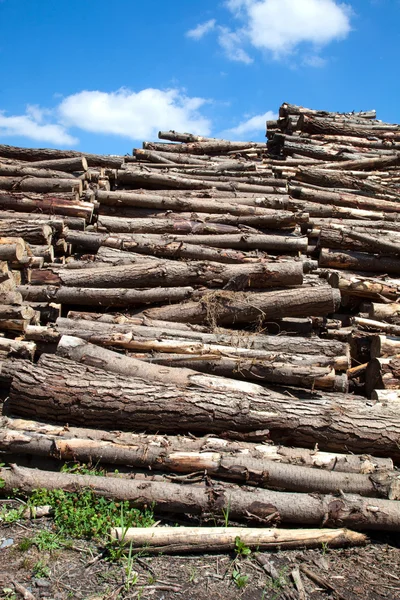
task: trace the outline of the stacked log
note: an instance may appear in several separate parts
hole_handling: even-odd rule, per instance
[[[235,519],[259,523],[300,523],[398,531],[399,476],[394,464],[400,462],[400,303],[400,127],[378,121],[374,111],[341,114],[317,111],[284,103],[277,120],[267,122],[267,143],[233,142],[171,131],[159,132],[160,142],[146,142],[130,156],[105,156],[68,151],[0,146],[0,383],[7,396],[0,428],[0,452],[18,462],[20,456],[131,466],[131,480],[96,479],[97,493],[127,499],[138,507],[155,501],[158,511],[221,515],[229,506]],[[39,479],[30,470],[18,466],[0,471],[6,491],[19,486],[28,494]],[[88,478],[67,479],[39,471],[44,486],[93,484]],[[144,470],[147,475],[147,493],[137,493]],[[182,475],[192,486],[178,484]]]

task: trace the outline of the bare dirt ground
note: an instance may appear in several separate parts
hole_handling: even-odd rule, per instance
[[[279,576],[273,580],[258,563],[253,553],[244,557],[228,554],[150,557],[145,554],[110,563],[102,553],[104,547],[82,540],[71,540],[72,547],[53,550],[41,550],[25,541],[41,531],[54,529],[52,518],[32,520],[22,520],[9,524],[3,523],[0,527],[0,599],[15,600],[20,598],[109,600],[127,599],[156,600],[186,599],[191,600],[294,600],[300,598],[290,574],[294,568],[305,566],[331,586],[332,590],[326,589],[302,573],[302,579],[308,600],[359,600],[400,600],[400,540],[393,537],[375,537],[368,546],[362,548],[282,551],[265,554],[276,570]],[[16,591],[15,584],[21,584],[28,594]]]

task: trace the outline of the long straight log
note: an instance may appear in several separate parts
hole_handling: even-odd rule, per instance
[[[89,166],[101,166],[115,168],[120,168],[125,161],[124,156],[114,156],[90,154],[72,150],[64,150],[43,148],[39,149],[35,148],[24,148],[5,145],[0,145],[0,157],[29,161],[31,162],[42,161],[55,160],[67,158],[78,158],[85,157]]]
[[[242,142],[233,142],[225,140],[220,140],[216,139],[211,141],[193,142],[182,144],[172,144],[148,142],[143,142],[143,148],[146,149],[173,153],[206,154],[225,154],[231,151],[237,151],[246,150],[250,147],[260,150],[266,150],[266,143]]]
[[[376,332],[383,333],[400,337],[400,326],[381,322],[369,319],[358,317],[353,317],[352,321],[359,329]]]
[[[256,322],[261,323],[285,317],[306,316],[324,316],[336,312],[340,305],[341,298],[338,290],[326,287],[312,288],[303,287],[302,289],[297,289],[281,291],[272,291],[264,293],[254,293],[250,295],[243,293],[232,294],[221,292],[211,293],[198,302],[188,302],[184,304],[155,308],[147,310],[144,316],[157,319],[194,323],[208,323],[222,325]]]
[[[249,490],[233,484],[225,484],[221,482],[210,484],[216,493],[210,494],[210,485],[181,485],[173,483],[148,481],[144,486],[143,481],[127,480],[120,478],[70,474],[35,470],[14,465],[9,469],[1,468],[0,476],[4,483],[3,491],[10,494],[14,488],[29,495],[38,488],[50,490],[61,489],[79,492],[88,488],[93,490],[96,495],[127,501],[133,506],[140,508],[155,504],[157,511],[190,514],[209,514],[222,517],[224,511],[228,510],[231,519],[250,519],[267,522],[268,517],[278,519],[283,523],[296,523],[304,525],[350,525],[354,528],[366,530],[371,529],[400,531],[400,515],[396,502],[382,499],[365,499],[357,495],[343,495],[339,498],[331,495],[318,495],[278,492],[253,488]]]
[[[79,156],[67,158],[51,159],[47,160],[35,161],[32,166],[38,168],[51,169],[57,171],[61,171],[69,173],[84,171],[88,171],[88,162],[83,154],[82,156]]]
[[[100,247],[105,247],[155,257],[177,259],[181,258],[195,260],[206,260],[230,264],[252,262],[261,262],[266,260],[259,252],[244,252],[217,247],[213,247],[190,243],[190,236],[188,236],[189,243],[171,240],[162,236],[134,234],[104,234],[69,232],[65,237],[74,247],[88,251],[97,252]]]
[[[327,249],[322,249],[319,256],[319,265],[321,268],[330,267],[328,268],[346,269],[354,271],[364,271],[378,273],[388,273],[400,275],[400,259],[393,257],[376,256],[366,253],[347,251],[334,251]]]
[[[159,233],[186,234],[213,234],[215,235],[240,233],[240,229],[236,226],[226,225],[216,222],[204,222],[192,219],[179,218],[179,214],[170,218],[160,219],[154,218],[145,219],[135,218],[134,219],[105,216],[99,216],[97,222],[97,230],[100,231],[104,230],[111,233],[150,233],[155,234]]]
[[[351,296],[360,297],[375,300],[396,300],[400,295],[400,283],[398,284],[392,280],[381,280],[361,274],[355,274],[337,271],[327,273],[327,280],[331,286],[338,289],[344,294]]]
[[[288,385],[314,389],[320,389],[347,392],[348,388],[347,375],[337,377],[331,360],[330,366],[327,360],[321,357],[321,361],[296,361],[284,363],[281,359],[269,361],[255,358],[247,359],[243,357],[224,357],[218,354],[202,355],[172,354],[162,353],[158,355],[129,355],[153,364],[179,368],[190,368],[205,373],[237,379]]]
[[[400,457],[399,445],[400,423],[398,412],[377,404],[369,406],[364,398],[340,393],[331,394],[299,392],[282,393],[252,384],[246,384],[257,393],[215,391],[202,387],[181,389],[170,385],[149,383],[144,380],[119,376],[52,355],[42,355],[38,365],[17,361],[3,363],[2,374],[12,376],[7,412],[30,418],[34,417],[65,424],[86,425],[88,421],[100,428],[170,432],[249,432],[268,428],[271,440],[312,447],[317,443],[322,450],[342,451],[343,447],[359,453],[366,451],[396,459]]]
[[[12,165],[3,163],[0,159],[0,177],[36,177],[41,178],[72,179],[70,174],[65,172],[48,169],[39,168],[30,164],[26,165],[21,163]]]
[[[157,287],[150,289],[118,289],[71,287],[39,286],[23,285],[18,287],[17,291],[21,293],[24,300],[36,302],[54,302],[69,305],[77,305],[99,307],[111,307],[126,308],[148,304],[153,304],[163,302],[178,302],[190,297],[193,293],[193,288],[185,286],[177,287]]]
[[[352,454],[343,454],[303,448],[293,448],[262,443],[235,441],[214,436],[196,437],[139,434],[117,431],[105,431],[71,426],[67,428],[42,422],[2,417],[0,421],[0,449],[15,454],[30,454],[38,456],[54,456],[60,460],[69,461],[73,460],[85,463],[102,463],[123,465],[135,463],[136,467],[153,466],[170,454],[197,453],[211,455],[216,452],[227,457],[254,458],[258,460],[316,468],[333,472],[371,474],[393,470],[393,463],[391,459]]]
[[[213,334],[204,332],[195,325],[184,325],[178,322],[169,322],[148,320],[156,325],[143,325],[138,322],[141,318],[135,317],[127,321],[118,319],[81,319],[78,312],[77,318],[59,318],[56,325],[59,332],[66,335],[71,334],[92,341],[91,335],[97,340],[104,335],[104,340],[109,339],[108,345],[112,345],[112,337],[115,336],[115,344],[142,352],[168,352],[194,355],[199,354],[219,354],[223,356],[239,356],[250,359],[279,360],[286,362],[309,359],[312,365],[325,360],[324,364],[332,365],[338,370],[347,370],[350,365],[350,353],[348,344],[316,337],[309,338],[300,336],[278,336],[231,331],[226,329],[222,332]],[[116,343],[120,337],[120,344]]]
[[[79,338],[73,336],[63,335],[57,347],[57,354],[65,358],[91,366],[99,367],[109,372],[128,377],[136,377],[148,381],[174,385],[183,388],[200,387],[220,391],[226,391],[231,390],[235,392],[240,391],[254,393],[258,392],[258,386],[221,377],[205,375],[192,369],[183,368],[177,369],[166,367],[161,369],[157,366],[129,357],[89,343]]]
[[[152,527],[148,528],[130,528],[126,530],[119,528],[112,529],[111,534],[113,539],[129,544],[131,551],[139,551],[144,547],[152,553],[172,554],[176,553],[213,552],[233,551],[237,546],[238,539],[249,548],[260,550],[306,548],[318,548],[328,544],[331,549],[335,547],[364,545],[368,540],[364,535],[345,529],[297,529],[293,530],[283,529],[276,529],[233,527],[224,528],[212,527],[198,527],[160,528]]]
[[[320,247],[330,248],[334,249],[355,250],[366,252],[377,253],[392,256],[398,256],[400,253],[400,236],[397,232],[375,231],[371,234],[365,231],[360,232],[340,225],[322,226],[318,241]]]
[[[370,197],[344,192],[339,193],[334,191],[326,191],[324,188],[318,189],[307,187],[292,186],[289,186],[289,191],[293,198],[315,202],[333,204],[340,206],[344,206],[356,208],[392,212],[396,213],[400,212],[400,203],[390,200],[385,200],[374,197]]]
[[[172,287],[194,285],[205,285],[211,287],[220,287],[228,284],[235,289],[240,289],[252,287],[262,288],[275,287],[279,285],[292,285],[301,284],[303,280],[303,263],[297,262],[234,264],[225,264],[213,262],[198,262],[184,263],[168,260],[151,264],[141,263],[129,265],[117,266],[111,270],[106,267],[102,269],[97,268],[78,270],[61,270],[56,273],[52,269],[44,270],[31,270],[31,285],[41,285],[45,284],[71,287],[100,288],[138,288],[155,287],[161,284],[166,287]]]
[[[365,137],[366,130],[365,125],[358,125],[348,124],[344,122],[339,122],[302,114],[300,117],[298,123],[298,129],[305,133],[318,134],[345,135],[359,137]],[[384,131],[388,131],[387,126],[378,124],[370,125],[367,131],[371,131],[376,138],[382,136]],[[400,131],[398,127],[394,125],[390,125],[388,130]]]
[[[82,181],[79,179],[72,179],[28,177],[4,177],[0,177],[0,189],[4,190],[32,192],[41,192],[45,193],[52,192],[66,192],[77,191],[82,194]]]
[[[102,313],[75,311],[68,311],[67,318],[77,321],[86,320],[96,322],[112,324],[126,324],[150,328],[159,328],[168,329],[173,331],[178,330],[188,332],[207,332],[207,328],[201,326],[163,321],[157,321],[140,317],[132,316],[128,314],[118,314]]]
[[[5,210],[11,210],[37,214],[39,213],[56,214],[72,217],[80,217],[86,219],[89,223],[92,218],[94,207],[92,203],[80,201],[75,198],[75,192],[72,199],[66,192],[65,197],[61,197],[56,194],[28,194],[17,192],[4,191],[0,193],[0,209]]]

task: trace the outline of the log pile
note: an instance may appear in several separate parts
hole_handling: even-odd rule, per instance
[[[0,146],[0,382],[6,397],[0,428],[0,452],[18,462],[20,455],[129,466],[132,480],[49,473],[15,465],[0,472],[5,491],[18,487],[29,493],[33,486],[79,488],[94,486],[98,494],[127,499],[139,507],[154,502],[160,512],[221,517],[229,506],[232,518],[263,526],[280,523],[400,531],[400,478],[395,466],[400,460],[400,140],[400,126],[379,122],[374,112],[339,114],[282,104],[277,121],[267,122],[267,143],[233,142],[171,131],[159,133],[160,142],[146,142],[130,156],[104,156],[68,151]]]

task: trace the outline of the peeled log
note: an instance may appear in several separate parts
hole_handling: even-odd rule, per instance
[[[149,383],[142,380],[113,374],[52,355],[42,355],[38,365],[16,360],[3,363],[3,374],[12,376],[7,411],[23,417],[44,419],[64,424],[85,425],[89,422],[100,428],[181,433],[188,432],[248,432],[269,429],[271,439],[283,443],[314,447],[316,443],[323,450],[347,450],[358,453],[369,452],[399,460],[400,418],[398,412],[377,404],[369,406],[365,398],[337,393],[332,395],[291,390],[290,395],[251,384],[258,393],[211,390],[202,387],[181,389],[171,385]]]
[[[167,288],[161,287],[157,287],[149,289],[116,289],[96,288],[41,286],[23,285],[18,287],[17,291],[21,293],[24,301],[41,302],[54,302],[69,305],[76,305],[100,307],[109,307],[128,308],[134,306],[164,302],[174,301],[178,302],[190,297],[195,290],[191,287],[182,286],[177,288],[171,287]]]
[[[142,263],[129,265],[115,266],[112,270],[107,267],[77,270],[59,270],[56,274],[52,269],[42,270],[31,270],[31,285],[38,285],[46,284],[72,287],[99,288],[131,288],[156,287],[161,284],[165,287],[172,287],[194,285],[205,285],[209,287],[220,287],[228,285],[234,289],[240,289],[252,287],[261,288],[301,284],[303,280],[303,266],[301,262],[234,264],[226,264],[206,261],[186,263],[170,260],[150,264]]]
[[[4,483],[3,492],[7,494],[16,489],[28,495],[40,487],[49,490],[61,489],[78,493],[89,488],[96,495],[130,502],[131,506],[142,508],[150,506],[154,503],[158,512],[179,513],[192,515],[205,514],[223,517],[224,511],[229,512],[229,518],[261,521],[266,523],[272,520],[303,525],[352,526],[354,529],[400,531],[400,513],[396,502],[392,500],[363,498],[357,495],[343,495],[339,497],[326,495],[289,493],[242,487],[232,484],[224,484],[220,482],[209,482],[198,485],[180,485],[175,483],[127,480],[120,478],[59,473],[26,468],[13,465],[10,469],[0,468],[0,476]]]
[[[237,457],[316,468],[334,472],[372,474],[393,470],[393,460],[362,455],[321,452],[315,449],[293,448],[272,445],[265,443],[254,443],[222,439],[215,436],[195,437],[138,434],[118,431],[104,431],[79,427],[66,427],[33,421],[3,417],[0,421],[0,450],[15,454],[30,454],[38,456],[55,456],[58,460],[92,463],[102,462],[108,464],[126,465],[135,463],[137,467],[154,467],[168,455],[172,453],[194,453],[209,454],[218,453],[231,458]],[[266,437],[268,432],[261,433],[260,437]]]
[[[339,290],[322,286],[317,288],[305,287],[298,289],[291,289],[275,291],[248,294],[241,292],[231,293],[219,291],[208,295],[197,302],[190,302],[146,310],[144,316],[156,319],[190,323],[226,325],[255,322],[261,323],[286,317],[324,316],[336,312],[340,305],[341,297]]]
[[[117,528],[111,529],[111,538],[129,545],[130,551],[138,552],[145,547],[147,552],[167,554],[200,552],[202,553],[232,551],[237,548],[237,538],[250,549],[261,550],[305,548],[318,548],[327,545],[331,548],[363,545],[367,543],[367,536],[345,529],[290,529],[235,527],[222,528],[214,527],[181,527],[167,528],[159,527],[139,528],[135,527],[126,529]]]

